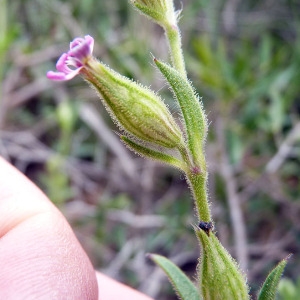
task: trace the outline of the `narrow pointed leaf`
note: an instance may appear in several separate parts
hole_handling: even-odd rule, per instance
[[[207,130],[207,123],[205,114],[201,104],[200,99],[197,95],[194,89],[188,80],[175,69],[170,66],[169,65],[155,59],[154,61],[160,71],[168,82],[172,89],[179,103],[185,123],[187,137],[187,141],[194,161],[202,167],[205,163],[203,155],[203,148],[206,136]]]
[[[202,300],[202,298],[199,294],[198,290],[188,277],[172,262],[168,259],[162,256],[155,254],[148,254],[149,258],[155,262],[158,266],[162,268],[165,273],[172,284],[178,296],[183,300]]]
[[[184,171],[186,169],[183,161],[181,161],[178,159],[172,156],[146,147],[142,145],[138,144],[127,137],[125,136],[121,136],[121,138],[125,145],[138,154],[143,156],[149,158],[168,164],[174,167]]]
[[[258,300],[275,300],[277,290],[280,279],[283,273],[285,267],[289,258],[290,258],[290,254],[289,256],[281,261],[271,272],[266,279],[260,291],[258,296]]]

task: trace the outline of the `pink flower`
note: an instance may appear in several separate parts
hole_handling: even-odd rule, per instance
[[[56,68],[58,72],[50,71],[47,72],[47,77],[52,80],[59,81],[64,81],[69,80],[73,78],[80,73],[81,69],[85,66],[88,60],[92,55],[94,44],[94,40],[91,36],[87,35],[83,38],[75,38],[70,44],[70,49],[67,53],[63,53],[56,64]]]

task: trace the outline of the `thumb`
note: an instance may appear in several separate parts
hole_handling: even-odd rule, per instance
[[[98,287],[94,270],[88,258],[74,235],[72,230],[63,216],[39,189],[17,170],[0,157],[0,299],[98,299]]]

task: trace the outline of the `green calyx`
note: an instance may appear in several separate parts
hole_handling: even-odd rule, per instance
[[[171,155],[169,155],[160,151],[155,150],[140,144],[139,144],[125,136],[121,136],[121,139],[126,146],[130,149],[135,152],[139,155],[158,161],[159,161],[172,166],[181,170],[182,171],[187,172],[187,167],[185,163],[181,160]]]
[[[160,25],[164,30],[166,35],[170,50],[171,58],[173,65],[182,75],[186,77],[185,63],[182,51],[181,42],[181,38],[179,29],[177,25],[180,11],[174,11],[174,5],[172,0],[130,0],[134,7],[151,20],[156,23]]]
[[[153,21],[159,24],[160,26],[165,27],[169,25],[169,24],[174,25],[177,23],[176,16],[176,14],[174,10],[173,1],[167,0],[130,0],[130,1],[133,5],[135,7],[142,13]]]
[[[168,148],[182,148],[183,142],[183,137],[179,128],[168,109],[160,97],[150,90],[123,76],[112,70],[97,60],[92,60],[84,71],[84,77],[100,94],[103,103],[113,119],[121,129],[126,131],[129,135],[142,141],[153,143],[154,145],[161,146]]]
[[[236,300],[249,300],[248,289],[245,278],[239,269],[237,264],[221,244],[213,232],[210,232],[203,229],[196,229],[196,233],[200,242],[202,253],[198,269],[198,273],[200,290],[204,299],[209,300],[225,299]]]

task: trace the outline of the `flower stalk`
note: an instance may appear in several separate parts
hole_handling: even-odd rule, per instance
[[[210,222],[212,221],[210,209],[208,200],[207,191],[207,174],[198,173],[192,172],[191,171],[186,174],[187,181],[191,189],[193,196],[195,202],[198,219],[199,220],[206,222]]]
[[[185,77],[187,76],[186,71],[181,42],[181,36],[179,28],[177,24],[178,23],[174,24],[169,24],[165,27],[164,28],[165,32],[169,45],[172,63],[175,69],[179,72]]]

